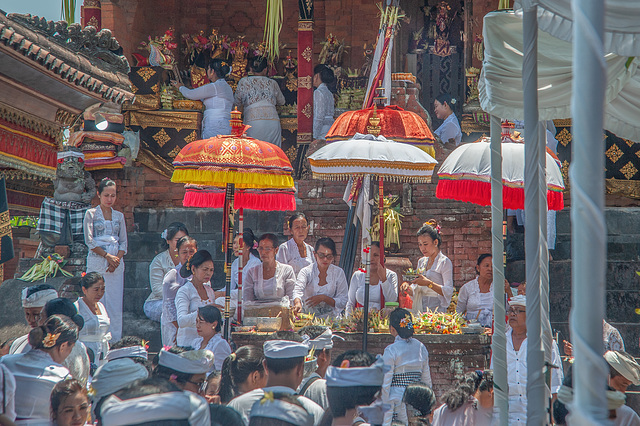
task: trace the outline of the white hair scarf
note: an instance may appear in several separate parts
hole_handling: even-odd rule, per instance
[[[368,367],[359,367],[345,368],[330,366],[327,369],[325,377],[327,387],[343,387],[366,386],[382,386],[384,375],[390,368],[389,366],[384,364],[383,357],[377,354],[376,361]]]
[[[22,306],[24,308],[40,308],[44,307],[47,302],[54,299],[58,297],[58,292],[54,289],[44,289],[31,294],[27,298],[29,287],[23,289],[21,294]]]
[[[180,391],[149,395],[142,397],[123,400],[115,396],[109,397],[103,404],[101,410],[102,426],[121,426],[165,420],[188,420],[190,425],[197,426],[211,425],[209,406],[205,399],[194,393],[186,391]]]

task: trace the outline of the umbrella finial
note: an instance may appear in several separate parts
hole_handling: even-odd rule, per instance
[[[501,124],[501,137],[511,137],[513,133],[513,131],[515,127],[514,123],[507,120],[503,120]]]
[[[384,108],[387,98],[385,95],[385,88],[383,87],[383,83],[384,82],[380,81],[379,86],[375,89],[376,93],[376,95],[373,100],[374,105],[376,105],[381,108]]]
[[[235,107],[233,111],[231,111],[231,117],[230,124],[232,128],[231,133],[234,136],[241,137],[245,131],[245,127],[243,124],[241,117],[242,117],[242,113]]]
[[[378,117],[377,112],[377,107],[375,103],[374,102],[374,106],[373,113],[369,119],[370,124],[367,128],[368,132],[374,136],[379,136],[381,130],[381,126],[379,126],[380,121],[381,121],[380,117]]]

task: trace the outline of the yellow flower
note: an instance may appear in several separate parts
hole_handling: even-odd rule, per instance
[[[273,402],[275,401],[274,394],[273,392],[265,392],[263,397],[260,402],[260,404],[264,404],[267,402]]]
[[[54,347],[60,335],[60,333],[55,334],[47,333],[43,340],[43,346],[46,348],[50,348]]]

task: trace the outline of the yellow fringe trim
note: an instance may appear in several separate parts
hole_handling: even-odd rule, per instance
[[[260,173],[245,173],[233,171],[217,171],[186,169],[175,169],[172,176],[171,181],[177,183],[193,184],[213,186],[224,186],[228,183],[232,183],[239,188],[285,188],[289,189],[294,186],[293,178],[289,175],[272,175]]]

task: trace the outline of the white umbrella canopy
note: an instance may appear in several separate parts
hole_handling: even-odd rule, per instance
[[[470,202],[485,206],[491,204],[491,151],[489,138],[484,138],[474,143],[465,144],[455,149],[444,161],[438,171],[438,185],[436,191],[436,197]],[[524,192],[525,144],[514,142],[505,137],[502,144],[502,166],[503,198],[504,209],[524,209]],[[564,183],[561,171],[556,161],[550,154],[546,152],[546,176],[548,205],[550,210],[560,210],[564,207],[563,196]]]
[[[414,146],[389,140],[381,136],[366,135],[357,133],[352,139],[334,142],[323,147],[308,157],[314,178],[326,180],[346,180],[354,176],[374,175],[385,180],[408,182],[430,182],[437,161],[424,151]]]
[[[631,0],[607,0],[605,9],[603,42],[605,52],[612,52],[622,56],[640,56],[640,26],[638,22],[640,15],[640,2]],[[538,24],[540,29],[564,41],[572,41],[574,18],[571,5],[571,0],[515,0],[514,8],[518,14],[522,10],[537,6]]]

